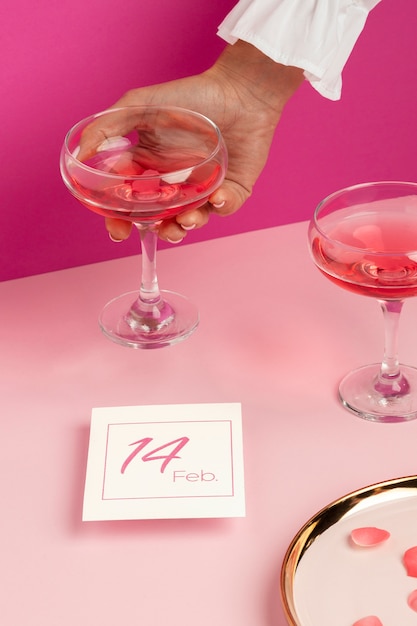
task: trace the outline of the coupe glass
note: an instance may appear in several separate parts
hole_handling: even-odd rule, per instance
[[[385,348],[382,363],[364,366],[348,374],[342,381],[339,388],[339,395],[343,405],[358,416],[370,420],[381,422],[399,422],[417,418],[417,368],[400,365],[398,357],[398,325],[404,299],[417,295],[417,184],[410,182],[387,182],[366,183],[338,191],[321,202],[315,212],[309,227],[309,241],[313,259],[320,271],[335,284],[357,294],[374,297],[379,301],[383,311],[385,327]]]
[[[156,254],[159,223],[163,220],[175,217],[181,212],[201,206],[223,181],[227,164],[227,153],[220,131],[212,121],[196,112],[174,107],[146,106],[133,106],[108,110],[80,121],[67,133],[61,154],[61,174],[68,189],[86,207],[106,217],[131,221],[139,229],[142,251],[142,274],[139,292],[129,292],[110,301],[102,311],[99,322],[104,334],[116,343],[135,348],[152,348],[170,345],[188,337],[197,327],[199,316],[196,307],[184,296],[159,289],[156,270]]]

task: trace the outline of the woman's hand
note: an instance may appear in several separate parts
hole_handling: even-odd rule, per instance
[[[222,133],[228,150],[229,162],[224,182],[212,195],[204,206],[178,215],[173,219],[162,222],[159,227],[159,238],[175,243],[182,241],[188,230],[199,228],[207,223],[212,212],[222,216],[230,215],[239,209],[248,197],[266,162],[274,133],[285,104],[303,80],[303,69],[285,66],[274,62],[251,45],[239,40],[234,46],[227,46],[213,66],[201,74],[157,85],[130,90],[110,108],[147,104],[179,106],[193,110],[205,115],[218,125]],[[132,226],[129,222],[117,219],[106,219],[106,227],[113,240],[122,240],[128,238]]]

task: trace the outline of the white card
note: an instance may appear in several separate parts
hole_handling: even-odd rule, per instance
[[[83,512],[83,521],[173,518],[245,517],[245,506],[241,406],[237,403],[213,404],[160,405],[95,408],[92,413]]]

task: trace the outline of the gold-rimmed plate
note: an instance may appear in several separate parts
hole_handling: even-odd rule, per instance
[[[287,620],[290,626],[351,626],[358,620],[368,616],[377,616],[384,626],[417,626],[417,613],[408,605],[408,599],[417,586],[417,579],[407,575],[403,559],[404,553],[408,548],[417,546],[417,476],[409,476],[375,484],[351,493],[333,502],[313,516],[300,530],[291,543],[284,558],[281,573],[281,595]],[[388,531],[390,535],[388,540],[372,547],[360,547],[353,544],[350,536],[352,531],[363,527],[377,527]]]

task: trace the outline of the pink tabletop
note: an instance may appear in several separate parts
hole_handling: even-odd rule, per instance
[[[133,257],[0,284],[1,408],[0,460],[2,505],[1,528],[1,623],[10,626],[112,626],[119,624],[194,626],[285,626],[279,595],[279,574],[285,550],[300,526],[324,505],[348,492],[382,480],[417,473],[416,454],[417,422],[379,425],[360,420],[340,407],[335,393],[338,380],[351,368],[380,359],[382,350],[382,315],[375,301],[344,292],[325,280],[309,261],[305,222],[162,251],[159,256],[160,286],[185,293],[198,304],[202,320],[196,333],[184,343],[160,350],[136,351],[115,345],[102,336],[97,325],[98,312],[111,297],[137,287],[139,260]],[[109,406],[209,402],[242,402],[247,516],[237,519],[81,522],[81,515],[91,408]],[[401,360],[417,365],[416,299],[405,305],[401,327]]]

